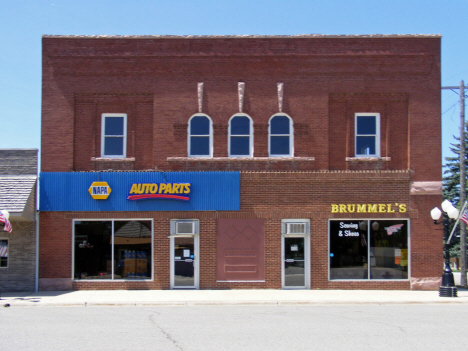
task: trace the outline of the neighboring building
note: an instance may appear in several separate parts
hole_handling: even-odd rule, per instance
[[[441,201],[440,35],[405,35],[335,36],[305,35],[301,36],[211,36],[204,37],[144,36],[44,36],[40,205],[40,289],[162,289],[179,288],[212,289],[250,288],[347,289],[426,289],[439,287],[442,263],[442,232],[434,226],[428,212]]]
[[[12,228],[12,232],[5,231],[3,226],[0,230],[0,292],[17,291],[35,291],[36,287],[36,204],[36,192],[38,157],[38,149],[0,149],[0,210],[5,210],[9,212],[9,218]]]

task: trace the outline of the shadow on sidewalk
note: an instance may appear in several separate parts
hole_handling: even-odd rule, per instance
[[[56,297],[68,294],[73,293],[73,291],[40,291],[38,292],[8,292],[0,293],[0,303],[4,302],[21,301],[28,302],[37,303],[41,302],[41,299],[48,297]]]

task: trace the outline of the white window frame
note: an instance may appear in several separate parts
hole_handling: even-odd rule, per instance
[[[212,158],[213,156],[213,126],[212,119],[207,115],[202,113],[198,113],[192,116],[191,116],[188,122],[187,133],[187,151],[188,157],[201,158]],[[207,155],[193,155],[191,152],[191,137],[205,137],[208,136],[209,138],[209,154]],[[208,118],[209,122],[209,135],[191,135],[190,132],[191,126],[191,122],[194,117],[204,117]]]
[[[310,219],[282,219],[281,222],[281,282],[283,289],[310,289],[311,262],[310,257]],[[304,262],[305,286],[285,286],[285,272],[284,268],[285,258],[285,238],[304,238]],[[306,224],[306,234],[287,234],[286,227],[287,229],[287,223],[295,223]]]
[[[155,275],[155,267],[154,262],[155,254],[154,243],[155,239],[154,228],[154,219],[152,218],[83,218],[76,218],[72,220],[72,243],[71,248],[72,252],[72,256],[71,275],[72,281],[90,281],[98,283],[119,283],[126,281],[139,282],[143,282],[154,281]],[[101,279],[75,279],[74,275],[75,273],[75,223],[79,221],[97,221],[95,222],[105,221],[112,222],[112,231],[111,254],[111,262],[114,262],[114,221],[151,221],[151,271],[152,269],[151,276],[147,279],[136,280],[122,279],[114,279],[115,272],[114,271],[114,265],[111,266],[112,278],[100,280]]]
[[[380,157],[380,113],[355,113],[354,130],[354,139],[355,157]],[[374,116],[376,119],[376,134],[363,134],[357,135],[357,125],[358,117],[362,117],[367,117]],[[367,155],[363,154],[357,154],[357,138],[362,136],[371,136],[375,137],[375,154],[371,154]]]
[[[103,113],[101,119],[101,157],[106,158],[126,158],[127,140],[127,114],[123,113]],[[108,117],[124,117],[123,135],[105,135],[105,119]],[[107,155],[104,153],[105,147],[105,138],[110,137],[123,137],[123,155]]]
[[[0,269],[7,269],[9,267],[10,259],[10,247],[9,249],[10,242],[10,238],[6,237],[0,237],[0,240],[6,240],[7,242],[7,250],[8,254],[7,259],[7,264],[5,267],[1,267],[0,265]]]
[[[272,157],[294,157],[294,133],[293,124],[294,124],[292,119],[289,115],[282,113],[278,113],[274,115],[269,119],[268,130],[268,146],[269,156]],[[289,154],[272,154],[271,149],[271,144],[272,136],[288,136],[289,138]],[[271,121],[276,117],[280,117],[278,116],[283,116],[288,118],[289,120],[289,125],[290,133],[288,134],[271,134]]]
[[[228,153],[229,157],[235,158],[246,157],[253,157],[254,152],[253,147],[253,132],[254,124],[252,119],[249,115],[242,113],[237,113],[230,118],[228,126]],[[235,136],[244,137],[247,135],[232,135],[231,132],[231,124],[232,120],[236,117],[246,117],[248,118],[250,122],[250,126],[249,131],[250,131],[249,138],[249,155],[231,155],[231,137],[237,137]]]

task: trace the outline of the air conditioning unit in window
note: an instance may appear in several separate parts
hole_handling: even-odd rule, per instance
[[[286,234],[306,234],[307,232],[307,223],[286,223]]]
[[[192,220],[175,220],[171,221],[171,234],[179,234],[191,235],[198,234],[198,221]]]
[[[195,227],[194,222],[177,222],[176,225],[176,234],[195,234]]]

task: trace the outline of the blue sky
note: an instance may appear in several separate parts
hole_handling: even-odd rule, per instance
[[[435,1],[431,0],[379,0],[367,1],[359,0],[323,1],[238,0],[234,1],[192,0],[153,1],[147,0],[0,0],[0,33],[1,37],[0,70],[0,148],[40,148],[41,72],[41,38],[43,34],[66,35],[245,35],[253,34],[272,35],[318,34],[442,34],[442,86],[458,86],[463,79],[468,84],[468,33],[466,26],[468,19],[468,0]],[[449,143],[454,142],[453,135],[459,135],[459,95],[452,91],[442,91],[442,104],[443,156],[450,156]]]

